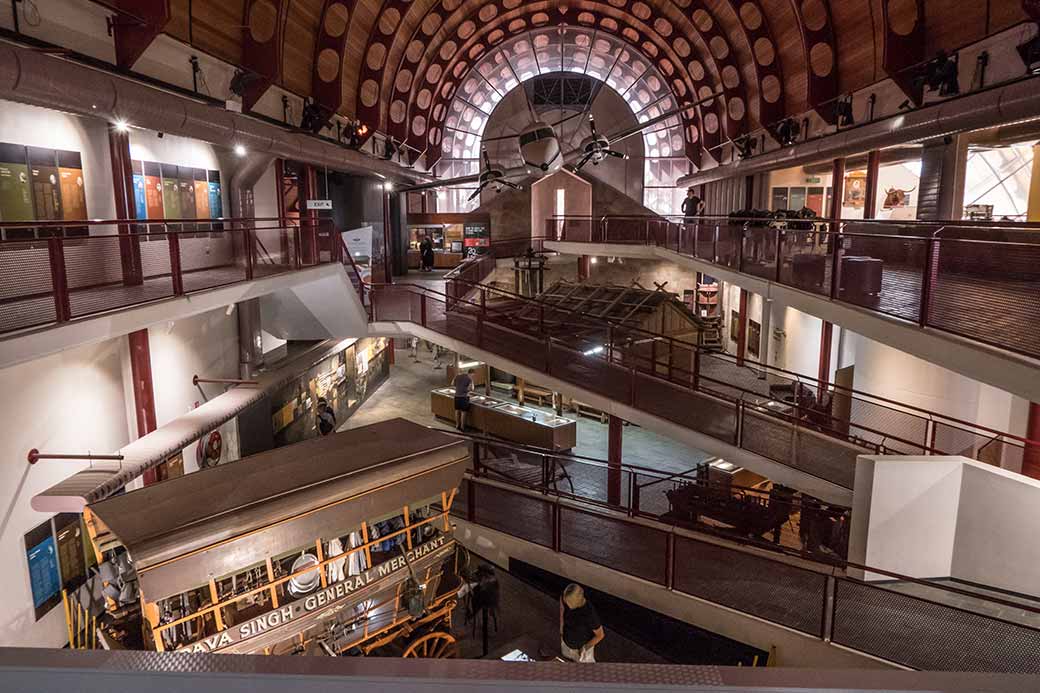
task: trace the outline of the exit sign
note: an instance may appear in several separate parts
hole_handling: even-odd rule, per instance
[[[819,177],[807,177],[806,179],[806,183],[809,184],[817,184],[821,183],[821,178]]]
[[[310,199],[306,201],[306,208],[309,210],[332,210],[332,200],[323,199]]]

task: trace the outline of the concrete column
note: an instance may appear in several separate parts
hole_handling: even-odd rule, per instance
[[[864,207],[864,219],[874,219],[876,216],[880,161],[880,150],[873,150],[868,153],[865,202]]]
[[[253,298],[236,304],[236,312],[238,332],[240,375],[241,379],[251,379],[256,372],[264,363],[262,343],[260,298]]]
[[[821,397],[826,391],[826,386],[829,381],[830,375],[830,366],[832,346],[833,324],[823,320],[822,327],[820,345],[818,377],[819,385],[818,397]]]
[[[763,295],[762,302],[761,330],[759,351],[760,355],[760,361],[765,367],[770,365],[771,325],[771,316],[773,300],[764,296]],[[763,377],[766,372],[763,368]]]
[[[622,444],[623,420],[610,414],[608,424],[608,472],[607,487],[608,504],[621,505],[621,493],[622,475],[621,471],[622,455]]]
[[[148,329],[142,329],[128,334],[132,383],[138,438],[154,431],[157,427],[155,407],[154,390],[151,367]],[[156,470],[154,468],[144,471],[143,480],[144,486],[157,481]]]
[[[581,255],[578,259],[578,281],[584,281],[588,280],[591,274],[591,256],[585,255]]]
[[[963,214],[963,203],[967,156],[968,138],[963,135],[954,135],[924,143],[922,150],[922,168],[918,196],[918,219],[927,220],[939,220],[960,219]]]
[[[746,353],[747,325],[748,295],[747,291],[741,287],[739,297],[739,318],[736,351],[737,362],[739,366],[743,366]]]

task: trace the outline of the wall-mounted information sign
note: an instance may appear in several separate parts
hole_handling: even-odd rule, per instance
[[[58,565],[58,554],[50,519],[39,525],[24,535],[25,547],[36,621],[41,618],[60,601],[61,580]]]

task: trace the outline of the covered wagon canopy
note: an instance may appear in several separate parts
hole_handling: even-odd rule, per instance
[[[470,456],[466,442],[403,419],[395,419],[264,452],[237,461],[170,480],[95,503],[86,509],[101,549],[124,546],[133,560],[146,599],[152,601],[199,587],[209,580],[242,570],[273,556],[356,527],[364,522],[457,487]]]

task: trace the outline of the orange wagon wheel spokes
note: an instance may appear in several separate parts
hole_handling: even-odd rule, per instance
[[[435,631],[419,638],[410,644],[403,654],[404,658],[452,658],[457,656],[456,641],[454,637],[448,633],[440,631]]]

